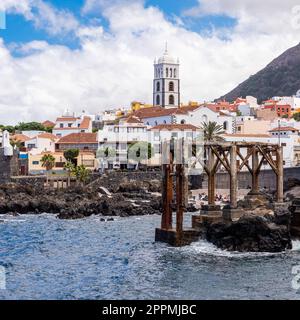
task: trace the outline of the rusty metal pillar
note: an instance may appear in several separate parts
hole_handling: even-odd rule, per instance
[[[278,146],[277,150],[276,151],[276,156],[277,174],[277,202],[279,203],[283,203],[283,150],[282,146]]]
[[[215,172],[213,172],[212,168],[213,168],[215,157],[211,149],[208,149],[208,166],[210,171],[208,175],[208,205],[211,206],[215,206]]]
[[[259,164],[258,151],[256,147],[257,146],[254,146],[252,152],[252,188],[251,193],[254,194],[258,194],[259,192],[259,175],[258,168]]]
[[[230,206],[232,209],[237,208],[237,147],[234,143],[230,148]]]
[[[184,202],[184,168],[183,164],[177,164],[176,167],[176,209],[177,207],[176,216],[176,231],[177,233],[181,233],[183,229],[183,222]]]

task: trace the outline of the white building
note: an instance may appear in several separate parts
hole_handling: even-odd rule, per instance
[[[127,168],[127,155],[128,147],[134,143],[139,142],[148,142],[148,137],[147,126],[143,124],[144,123],[134,117],[129,117],[129,118],[120,122],[119,124],[113,125],[106,124],[98,133],[99,153],[97,157],[103,168]],[[111,153],[110,155],[104,154],[106,150]]]
[[[283,147],[283,153],[284,167],[292,167],[297,165],[299,161],[298,160],[298,156],[294,150],[299,146],[299,138],[294,135],[282,135],[279,140],[278,136],[269,134],[233,134],[231,135],[224,135],[225,140],[231,142],[252,142],[250,143],[256,142],[276,144],[280,142]],[[270,169],[270,166],[266,163],[264,163],[262,169],[263,170]],[[243,151],[243,156],[246,156],[244,149]]]
[[[293,111],[300,108],[300,95],[294,95],[296,96],[292,96],[274,97],[272,98],[273,100],[278,101],[277,104],[278,105],[290,105]],[[300,94],[300,92],[298,93]]]
[[[180,91],[179,68],[179,60],[175,61],[175,59],[169,55],[167,47],[162,57],[158,59],[158,61],[155,60],[154,65],[154,70],[153,93],[153,106],[160,106],[164,108],[168,108],[179,107],[180,103]]]
[[[50,133],[46,133],[44,132],[34,137],[29,140],[25,141],[25,146],[28,152],[33,155],[40,154],[44,152],[55,152],[55,143],[58,139],[57,137]]]
[[[92,122],[91,118],[84,115],[80,116],[82,117],[77,117],[73,115],[63,115],[63,116],[56,119],[55,126],[51,132],[59,138],[60,138],[69,134],[74,133],[92,133]]]

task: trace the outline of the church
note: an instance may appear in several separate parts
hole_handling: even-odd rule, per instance
[[[162,57],[154,61],[154,70],[153,93],[153,106],[157,106],[165,108],[172,108],[180,106],[180,89],[179,68],[180,64],[178,59],[176,60],[171,56],[169,54],[168,50],[167,45],[165,51]]]

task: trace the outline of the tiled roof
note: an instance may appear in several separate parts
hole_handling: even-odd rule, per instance
[[[279,127],[275,128],[269,131],[270,132],[286,131],[299,131],[299,130],[293,127]]]
[[[50,128],[55,126],[55,123],[51,121],[47,120],[43,122],[42,125],[47,128]]]
[[[78,118],[74,117],[60,117],[56,119],[56,122],[64,122],[73,121],[71,122],[78,120]]]
[[[12,135],[10,139],[13,141],[25,142],[29,140],[31,140],[31,138],[23,134],[14,134],[16,135]]]
[[[257,138],[269,138],[272,136],[268,134],[225,134],[222,136],[227,137],[237,137],[244,138],[242,137]]]
[[[192,131],[196,131],[196,130],[200,129],[200,128],[190,124],[161,124],[151,128],[151,130],[160,130],[158,131],[166,130],[173,131],[171,130],[181,131],[188,130]]]
[[[51,139],[52,141],[56,141],[58,139],[57,136],[54,135],[50,133],[44,132],[46,133],[42,133],[37,136],[39,138],[47,139]]]
[[[81,129],[88,129],[90,125],[91,119],[90,117],[84,117],[79,127]]]
[[[144,122],[140,121],[138,117],[134,116],[129,116],[125,121],[125,123],[133,124],[135,123],[140,124]]]
[[[148,118],[158,117],[165,116],[169,116],[175,114],[178,110],[178,108],[170,108],[166,109],[161,107],[151,107],[149,108],[145,108],[134,112],[133,115],[141,119]]]
[[[57,144],[78,144],[89,143],[94,144],[98,142],[97,139],[97,133],[73,133],[60,138],[57,142]]]

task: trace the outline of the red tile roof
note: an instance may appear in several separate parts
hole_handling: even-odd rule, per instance
[[[57,136],[54,135],[50,133],[44,132],[46,133],[42,133],[37,136],[39,138],[47,139],[51,139],[52,141],[56,141],[58,139]]]
[[[88,129],[90,125],[91,119],[90,117],[84,117],[79,127],[81,129]]]
[[[261,138],[269,138],[272,136],[268,134],[225,134],[222,136],[227,137],[238,137],[242,138],[245,137],[256,138],[254,137]]]
[[[60,117],[56,119],[56,122],[66,122],[71,121],[73,122],[79,119],[80,118],[72,117]]]
[[[82,144],[89,143],[94,144],[98,142],[97,139],[97,133],[73,133],[60,138],[57,142],[57,144]]]
[[[135,123],[140,124],[144,122],[140,121],[138,117],[134,116],[129,116],[126,120],[125,118],[125,123],[133,124]]]
[[[190,124],[161,124],[149,129],[152,130],[157,130],[161,131],[165,130],[172,131],[172,130],[181,131],[187,130],[191,131],[195,131],[199,129],[201,129],[200,128]]]
[[[47,120],[43,122],[42,121],[42,125],[47,128],[50,128],[55,126],[55,123],[51,121]]]
[[[148,108],[144,108],[134,112],[133,115],[141,119],[148,118],[158,117],[165,116],[170,116],[178,112],[178,108],[170,108],[166,109],[161,107],[152,107]]]
[[[9,138],[13,141],[17,142],[17,141],[22,143],[23,142],[27,142],[25,141],[31,140],[31,138],[23,134],[16,134],[14,135],[13,135]]]
[[[275,128],[269,131],[270,132],[286,131],[299,131],[299,130],[293,127],[279,127]]]

